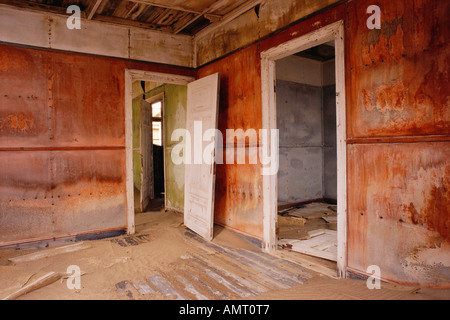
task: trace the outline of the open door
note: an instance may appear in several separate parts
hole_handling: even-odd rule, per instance
[[[204,133],[211,129],[217,129],[218,119],[219,73],[217,73],[193,82],[189,83],[187,89],[187,115],[186,128],[190,134],[193,147],[191,153],[185,155],[185,184],[184,225],[209,241],[213,239],[214,205],[215,179],[215,147],[216,139],[215,134],[204,143],[203,142]],[[187,149],[192,146],[186,145]],[[187,144],[190,140],[185,140]]]
[[[154,198],[154,188],[153,165],[153,158],[152,115],[151,104],[142,99],[141,104],[141,132],[140,136],[141,164],[141,198],[140,196],[142,212],[144,212],[149,204],[150,200]]]

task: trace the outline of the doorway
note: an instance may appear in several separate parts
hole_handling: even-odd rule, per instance
[[[333,261],[337,261],[337,218],[336,119],[335,47],[334,41],[330,41],[276,61],[276,91],[277,125],[279,132],[279,151],[278,192],[277,238],[279,247]]]
[[[285,213],[304,208],[313,203],[326,205],[330,217],[334,216],[336,228],[334,236],[337,251],[332,255],[337,264],[338,277],[346,277],[346,214],[347,210],[346,191],[346,160],[345,73],[344,50],[344,25],[341,20],[261,53],[262,97],[263,130],[284,129],[279,131],[279,175],[263,176],[263,199],[264,203],[263,222],[264,227],[263,244],[266,251],[276,250],[284,244],[278,240],[279,213]],[[304,79],[310,80],[318,74],[310,70],[318,67],[314,64],[305,62],[324,45],[333,48],[335,89],[316,88],[310,83],[284,83],[285,88],[280,87],[281,81],[301,82],[297,75],[306,72]],[[334,93],[334,115],[324,114],[325,90],[335,90],[326,94],[328,98]],[[293,66],[285,63],[289,60],[298,60],[302,60],[303,65],[289,75],[295,77],[290,79],[285,77]],[[298,123],[293,123],[286,128],[280,128],[283,117],[288,122],[295,118],[299,119]],[[286,110],[288,114],[278,115],[284,102]],[[320,75],[319,82],[324,82],[322,65]],[[276,148],[268,139],[268,149]],[[326,178],[329,173],[334,174],[336,179]],[[334,119],[335,125],[329,126],[330,117]],[[328,196],[332,190],[335,185],[335,195]],[[325,158],[330,159],[334,157],[335,161],[324,161]],[[291,175],[294,171],[296,175],[303,175],[295,178]],[[285,96],[281,95],[279,90],[285,90]],[[305,235],[312,238],[318,234]],[[330,145],[330,140],[334,140],[335,145]],[[314,108],[314,100],[319,101]],[[288,206],[278,206],[279,202]],[[334,150],[336,157],[331,156]],[[277,85],[275,95],[275,82]],[[299,127],[301,121],[304,125]],[[300,101],[304,106],[299,106]],[[306,221],[305,217],[299,216]]]
[[[178,203],[170,202],[168,198],[172,195],[176,195],[180,193],[167,186],[172,186],[171,179],[184,178],[184,172],[177,172],[167,167],[164,154],[171,151],[172,145],[165,143],[165,128],[170,131],[173,127],[178,125],[178,121],[185,122],[176,111],[171,110],[172,103],[166,97],[175,97],[174,108],[178,108],[176,100],[183,99],[183,90],[179,90],[195,79],[191,77],[136,70],[125,70],[125,127],[126,161],[126,186],[127,208],[127,234],[135,234],[135,212],[147,209],[145,203],[141,206],[140,202],[142,198],[142,184],[138,188],[137,184],[143,182],[142,169],[149,170],[146,175],[151,191],[147,190],[145,194],[150,194],[154,205],[179,211]],[[184,190],[184,184],[178,187]],[[139,208],[134,209],[139,203]],[[141,157],[142,153],[146,155]]]
[[[135,212],[140,213],[148,211],[157,211],[164,207],[165,193],[165,184],[163,124],[164,126],[163,116],[165,101],[165,88],[166,84],[162,83],[136,80],[133,85],[133,173]]]

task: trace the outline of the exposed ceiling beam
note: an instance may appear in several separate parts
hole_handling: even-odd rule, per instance
[[[202,16],[206,16],[204,17],[211,21],[211,19],[218,20],[219,20],[223,17],[209,13],[221,7],[227,3],[228,3],[228,0],[219,0],[214,3],[202,12],[198,14],[197,14],[190,20],[186,22],[186,23],[174,30],[174,33],[177,34],[190,25],[196,21]]]
[[[63,7],[56,6],[38,3],[34,2],[30,2],[21,0],[0,0],[0,4],[4,4],[13,6],[24,9],[36,10],[41,11],[45,11],[51,13],[66,15],[67,15],[67,8]],[[82,18],[86,18],[86,13],[81,11],[80,16]]]
[[[204,14],[201,12],[192,10],[177,6],[163,4],[161,3],[157,3],[149,1],[141,0],[128,0],[135,3],[145,4],[146,5],[158,7],[162,8],[175,10],[180,11],[187,12],[199,15],[200,15]],[[217,15],[213,15],[217,17],[223,17],[218,15]]]
[[[97,1],[92,1],[86,11],[87,11],[86,15],[86,19],[91,20],[95,14],[101,4],[103,0],[95,0]]]
[[[133,20],[115,17],[99,15],[96,15],[94,20],[93,21],[107,22],[108,23],[118,24],[142,28],[171,33],[173,33],[173,28],[169,26],[163,26],[152,23],[141,22]]]
[[[213,23],[204,29],[199,32],[195,35],[195,38],[199,38],[204,36],[215,30],[219,27],[222,26],[231,21],[260,4],[266,0],[251,0],[247,2],[246,2],[221,18],[220,21]]]
[[[197,20],[203,15],[199,14],[196,14],[193,18],[189,20],[185,23],[176,29],[174,31],[175,34],[177,34],[183,30]]]
[[[138,3],[134,3],[133,7],[129,10],[125,17],[125,18],[129,18],[133,20],[135,20],[146,8],[146,6]]]

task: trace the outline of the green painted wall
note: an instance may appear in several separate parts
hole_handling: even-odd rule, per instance
[[[177,129],[186,128],[186,114],[187,92],[187,87],[178,85],[165,85],[165,92],[164,119],[165,162],[166,182],[166,200],[167,208],[179,211],[184,211],[184,180],[185,169],[184,164],[176,165],[171,161],[171,153],[174,146],[178,144],[178,141],[172,142],[171,139],[172,132]]]
[[[141,172],[140,149],[140,127],[141,117],[140,108],[140,104],[142,100],[142,96],[139,96],[133,99],[132,107],[133,111],[132,110],[133,126],[133,159],[134,187],[139,190],[141,189],[141,185],[140,176]]]
[[[165,188],[167,209],[172,209],[183,212],[184,208],[184,165],[174,165],[171,159],[171,153],[173,148],[178,142],[171,142],[171,136],[173,131],[180,128],[185,128],[186,120],[187,86],[166,84],[155,88],[148,92],[145,97],[147,99],[163,92],[165,97],[164,110],[164,137],[165,155],[164,155],[166,179]],[[140,107],[142,96],[138,95],[133,101],[133,146],[134,186],[140,191],[140,174],[141,170],[140,151],[140,122],[141,120]]]

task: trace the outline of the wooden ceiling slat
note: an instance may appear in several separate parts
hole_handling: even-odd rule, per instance
[[[65,7],[50,5],[47,4],[28,1],[16,0],[0,0],[0,4],[2,4],[11,5],[19,8],[37,10],[43,11],[51,13],[67,15],[67,8]],[[81,12],[81,17],[85,19],[86,16],[84,12]]]
[[[98,21],[118,24],[137,27],[140,28],[150,29],[153,30],[172,33],[173,32],[173,28],[169,26],[165,26],[157,25],[153,23],[149,23],[137,21],[115,17],[99,15],[95,15],[95,20]]]
[[[113,16],[122,18],[126,18],[126,16],[133,8],[135,4],[135,3],[125,0],[121,0],[114,11]]]
[[[86,11],[87,12],[86,15],[88,20],[92,19],[93,17],[96,13],[99,7],[102,3],[103,0],[97,0],[95,1],[91,1],[90,5],[89,6]]]
[[[172,1],[161,2],[157,2],[150,0],[28,0],[0,0],[0,4],[5,4],[14,6],[20,8],[38,10],[46,12],[66,15],[67,6],[74,4],[78,5],[82,10],[82,18],[96,20],[104,22],[114,23],[168,32],[194,35],[201,29],[209,25],[217,25],[225,23],[241,13],[249,7],[261,2],[261,0],[218,0],[201,12],[195,10],[187,6],[179,5],[174,5]],[[231,12],[224,16],[217,14],[217,10],[224,12],[223,9],[229,7]]]
[[[160,3],[156,3],[151,1],[139,0],[129,0],[133,2],[134,2],[148,5],[156,7],[160,7],[162,8],[175,10],[180,11],[188,12],[196,14],[202,14],[202,12],[197,11],[188,9],[188,8],[179,7],[179,6],[168,5]],[[215,15],[213,15],[219,17],[221,16]]]
[[[133,7],[128,13],[126,17],[132,20],[136,20],[139,16],[146,8],[146,6],[141,4],[135,3]]]

